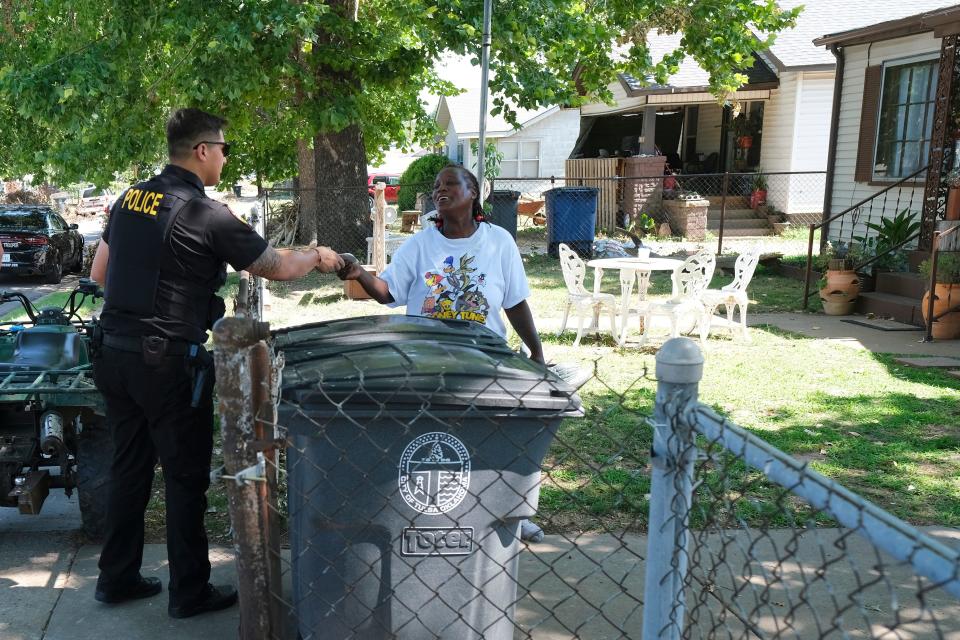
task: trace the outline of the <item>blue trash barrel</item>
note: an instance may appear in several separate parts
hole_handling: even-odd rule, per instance
[[[592,243],[595,237],[596,214],[599,189],[594,187],[559,187],[544,192],[546,211],[548,243],[548,254],[553,257],[559,257],[558,245],[562,243],[567,244],[582,257],[588,258],[592,256]]]

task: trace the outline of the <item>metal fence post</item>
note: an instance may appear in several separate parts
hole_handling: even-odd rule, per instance
[[[695,342],[687,338],[675,338],[666,342],[656,355],[656,373],[658,384],[654,414],[654,436],[651,454],[652,470],[643,618],[643,640],[678,640],[682,633],[685,607],[684,588],[688,562],[688,522],[692,499],[695,448],[693,432],[681,418],[682,409],[697,401],[698,385],[703,373],[703,355]]]
[[[718,235],[718,240],[717,255],[722,254],[723,239],[727,199],[727,195],[729,188],[729,172],[725,171],[722,178],[721,201]]]
[[[269,325],[249,318],[227,317],[217,321],[213,328],[214,352],[217,380],[218,409],[223,439],[224,477],[231,479],[226,483],[236,554],[241,618],[239,637],[243,640],[256,640],[272,637],[276,604],[271,596],[271,567],[276,564],[271,555],[263,526],[269,515],[258,484],[265,481],[265,472],[258,478],[260,462],[265,456],[252,445],[258,440],[255,411],[259,409],[251,400],[257,393],[260,380],[255,382],[250,359],[257,344],[269,336]]]

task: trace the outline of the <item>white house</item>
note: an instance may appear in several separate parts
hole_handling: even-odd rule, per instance
[[[486,140],[495,143],[499,152],[503,154],[499,177],[508,178],[562,177],[564,173],[564,162],[570,154],[578,135],[580,114],[578,110],[555,106],[534,111],[517,109],[518,129],[514,129],[502,114],[486,116]],[[475,171],[477,157],[472,149],[479,137],[481,91],[476,87],[456,96],[441,98],[435,112],[435,118],[440,128],[446,131],[443,151],[452,159]]]
[[[941,162],[935,152],[953,144],[954,126],[947,126],[939,141],[935,140],[936,101],[939,79],[944,78],[941,63],[949,70],[955,62],[941,58],[945,37],[957,38],[948,32],[947,25],[960,23],[960,5],[942,2],[921,2],[914,0],[908,4],[914,14],[823,36],[816,43],[835,52],[842,61],[842,72],[837,82],[842,86],[835,112],[835,142],[830,152],[833,162],[826,202],[830,214],[838,214],[882,191],[882,196],[866,204],[854,224],[860,229],[869,216],[892,216],[906,208],[918,215],[924,210],[927,164]],[[850,232],[850,221],[844,231],[839,221],[830,227],[831,237]],[[924,240],[929,240],[933,215],[926,215],[924,223],[928,228]],[[956,104],[954,95],[947,95],[946,105]],[[889,17],[881,11],[874,14]]]
[[[804,214],[808,220],[818,219],[823,210],[831,119],[838,59],[827,49],[812,42],[824,33],[862,27],[882,16],[892,19],[951,4],[942,0],[780,0],[781,8],[804,5],[796,26],[779,34],[771,49],[755,52],[753,66],[743,72],[750,78],[730,99],[739,105],[739,114],[729,105],[721,107],[707,89],[709,74],[688,58],[666,85],[645,85],[626,75],[610,86],[617,103],[612,106],[595,102],[581,108],[584,135],[577,142],[573,157],[595,157],[603,147],[610,154],[632,144],[631,152],[651,152],[657,147],[686,173],[743,172],[819,172],[794,176],[769,176],[768,202],[789,214]],[[665,35],[653,32],[648,36],[654,61],[676,48],[680,34]],[[845,93],[856,88],[844,86]]]

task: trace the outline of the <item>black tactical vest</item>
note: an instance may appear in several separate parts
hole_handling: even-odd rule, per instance
[[[225,312],[223,300],[214,294],[227,278],[224,266],[215,283],[202,285],[176,273],[179,268],[170,248],[170,236],[174,223],[191,200],[206,197],[200,188],[174,176],[168,170],[146,182],[135,185],[122,194],[111,211],[108,266],[104,309],[100,317],[105,331],[122,335],[134,336],[154,334],[142,321],[154,318],[169,318],[178,320],[197,330],[193,336],[166,336],[194,342],[202,341],[202,337]],[[168,277],[161,279],[161,272],[164,268]]]

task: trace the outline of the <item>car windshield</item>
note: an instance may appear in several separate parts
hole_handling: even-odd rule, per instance
[[[0,228],[31,229],[45,230],[47,227],[45,212],[32,210],[12,210],[10,211],[0,211]]]

